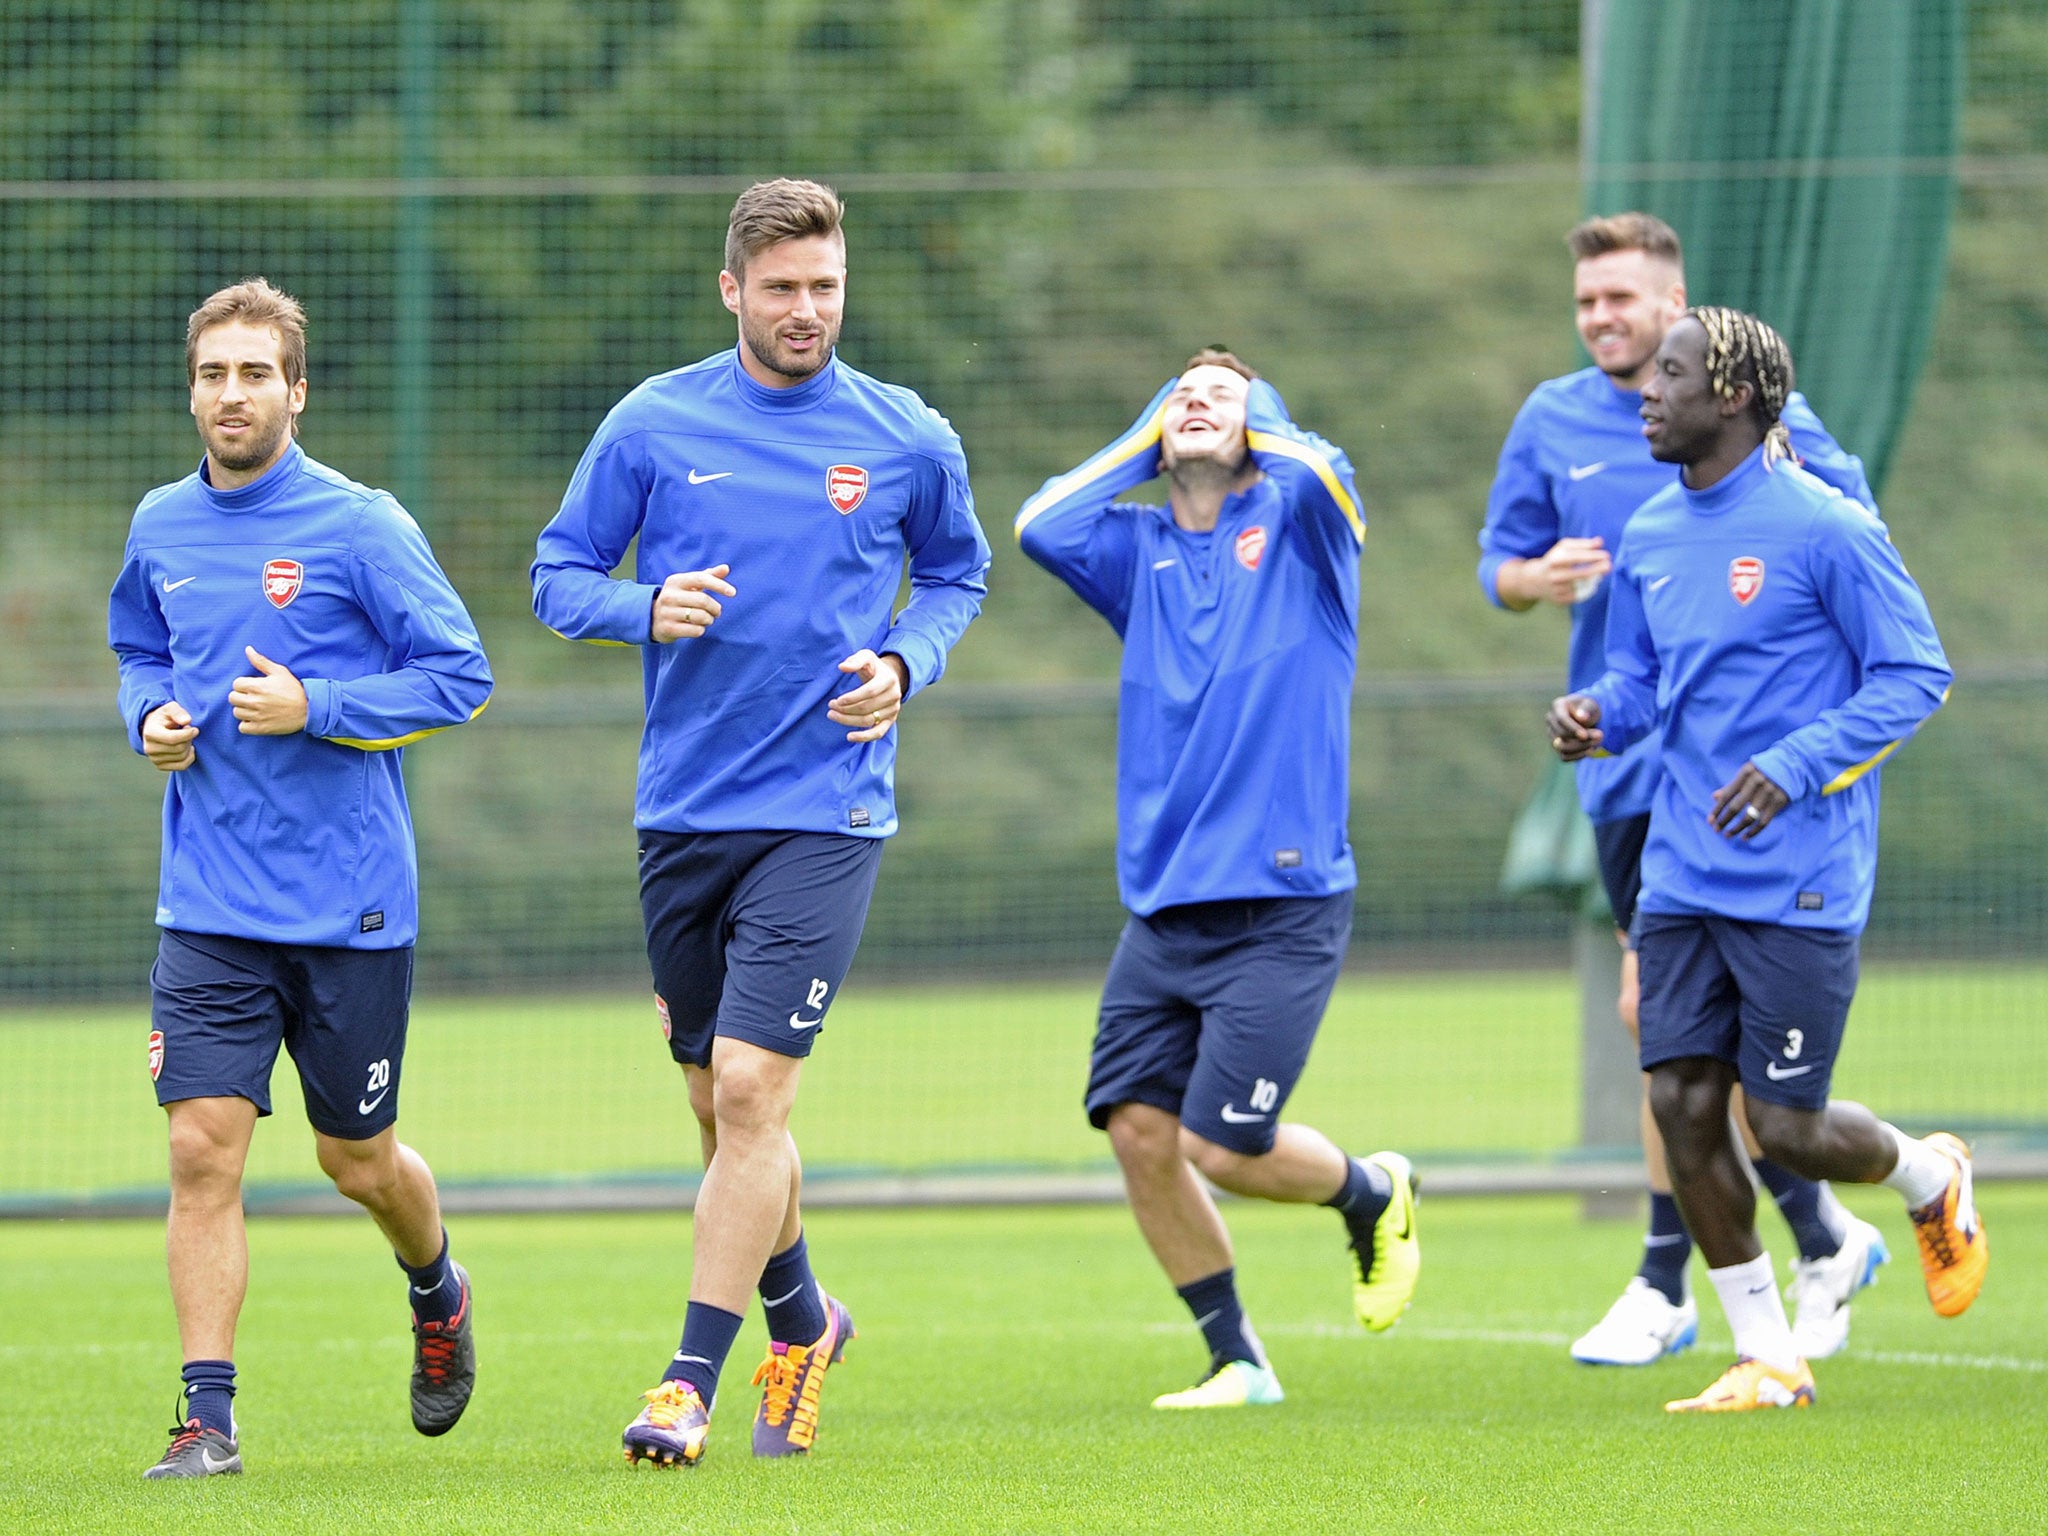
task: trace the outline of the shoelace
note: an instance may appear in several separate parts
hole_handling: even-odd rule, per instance
[[[772,1351],[752,1377],[752,1385],[766,1385],[763,1408],[766,1421],[771,1427],[780,1427],[789,1416],[798,1375],[798,1364],[790,1358],[793,1352]]]
[[[674,1430],[696,1396],[694,1390],[681,1381],[669,1381],[643,1394],[649,1405],[644,1414],[651,1425],[666,1430]]]
[[[451,1334],[440,1332],[443,1325],[430,1323],[422,1326],[418,1343],[418,1354],[421,1371],[433,1385],[445,1385],[456,1357],[458,1346],[456,1338]]]
[[[1917,1236],[1942,1267],[1949,1267],[1956,1262],[1948,1225],[1945,1219],[1947,1202],[1945,1193],[1941,1199],[1911,1214]]]
[[[169,1459],[199,1440],[203,1432],[203,1427],[199,1420],[193,1418],[180,1425],[174,1425],[170,1431],[172,1438],[163,1459]]]

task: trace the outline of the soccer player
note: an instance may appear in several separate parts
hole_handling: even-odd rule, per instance
[[[189,316],[186,345],[191,410],[206,452],[193,475],[150,492],[138,506],[110,603],[109,640],[120,661],[119,706],[134,749],[167,775],[148,1067],[169,1126],[168,1268],[183,1352],[184,1411],[149,1479],[240,1473],[233,1338],[248,1279],[240,1180],[256,1119],[270,1114],[269,1081],[281,1043],[296,1062],[322,1171],[374,1218],[408,1276],[415,1342],[410,1404],[415,1429],[436,1436],[453,1427],[470,1399],[475,1367],[469,1276],[451,1259],[430,1169],[396,1134],[418,905],[416,860],[399,749],[482,711],[493,683],[475,628],[416,524],[389,493],[364,487],[308,457],[296,440],[307,397],[305,315],[295,300],[258,277],[218,291]]]
[[[1636,935],[1641,967],[1640,1046],[1676,1195],[1733,1329],[1738,1362],[1699,1396],[1666,1405],[1675,1413],[1809,1405],[1815,1392],[1754,1229],[1754,1193],[1727,1124],[1732,1088],[1742,1083],[1751,1128],[1768,1157],[1811,1178],[1889,1184],[1910,1208],[1929,1296],[1938,1314],[1956,1316],[1977,1297],[1989,1259],[1966,1145],[1947,1133],[1912,1139],[1856,1104],[1828,1099],[1875,878],[1880,763],[1942,703],[1952,676],[1924,601],[1875,513],[1798,467],[1782,416],[1793,382],[1792,359],[1777,332],[1738,310],[1690,309],[1661,341],[1642,391],[1643,433],[1657,461],[1681,466],[1680,482],[1657,493],[1630,519],[1613,573],[1605,675],[1552,705],[1546,726],[1565,761],[1658,736],[1663,764],[1645,848]]]
[[[1022,548],[1107,620],[1123,643],[1118,767],[1119,887],[1130,914],[1105,982],[1084,1105],[1093,1125],[1108,1132],[1140,1230],[1204,1336],[1211,1362],[1196,1386],[1155,1399],[1157,1409],[1225,1408],[1281,1402],[1283,1390],[1237,1295],[1230,1237],[1200,1174],[1239,1195],[1337,1208],[1354,1256],[1354,1310],[1368,1330],[1389,1329],[1408,1306],[1420,1272],[1412,1168],[1398,1152],[1349,1157],[1317,1130],[1279,1118],[1304,1065],[1348,946],[1356,873],[1347,835],[1350,694],[1356,662],[1359,559],[1365,528],[1349,463],[1339,449],[1291,423],[1277,391],[1228,350],[1197,352],[1116,441],[1027,500],[1014,523]],[[1169,506],[1118,503],[1116,496],[1165,472]]]
[[[641,894],[659,1017],[699,1126],[706,1170],[695,1205],[693,1273],[680,1347],[623,1438],[627,1460],[690,1466],[702,1458],[721,1367],[757,1289],[771,1337],[752,1440],[755,1456],[783,1456],[812,1448],[824,1376],[853,1334],[852,1318],[814,1279],[800,1222],[800,1162],[787,1125],[802,1069],[856,952],[885,839],[895,831],[893,725],[906,698],[936,680],[984,596],[989,550],[975,517],[962,448],[950,425],[909,390],[865,376],[836,357],[848,277],[840,198],[819,183],[782,179],[752,185],[733,206],[718,286],[739,327],[736,348],[643,382],[611,411],[582,457],[558,514],[541,534],[532,573],[536,616],[565,638],[642,647],[647,714],[637,786]],[[637,534],[636,580],[610,578]],[[912,596],[891,620],[907,553]]]
[[[1631,212],[1586,220],[1569,233],[1577,330],[1594,366],[1540,384],[1518,414],[1503,447],[1480,540],[1479,583],[1490,602],[1517,613],[1544,603],[1568,609],[1571,626],[1567,687],[1584,688],[1603,672],[1612,554],[1634,509],[1674,480],[1671,467],[1653,458],[1640,430],[1641,390],[1663,337],[1687,306],[1681,246],[1671,226],[1648,214]],[[1649,1221],[1640,1269],[1600,1321],[1570,1346],[1574,1358],[1589,1364],[1640,1365],[1689,1346],[1697,1335],[1697,1309],[1686,1280],[1692,1245],[1672,1194],[1645,1080],[1641,1117],[1649,1192]],[[1754,1167],[1792,1229],[1799,1251],[1790,1286],[1802,1354],[1811,1359],[1834,1354],[1848,1342],[1851,1295],[1871,1281],[1889,1256],[1878,1229],[1850,1215],[1823,1186],[1763,1157],[1749,1137]],[[1640,884],[1640,861],[1660,764],[1655,740],[1647,738],[1625,754],[1581,761],[1575,773],[1580,800],[1593,825],[1601,873],[1624,952],[1619,1013],[1632,1036],[1637,1030],[1637,959],[1628,937]],[[1860,463],[1836,444],[1801,396],[1793,392],[1784,403],[1783,420],[1802,466],[1855,501],[1875,505]]]

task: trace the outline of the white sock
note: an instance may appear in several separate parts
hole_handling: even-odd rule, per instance
[[[1910,1137],[1887,1123],[1884,1128],[1895,1138],[1898,1148],[1896,1167],[1881,1182],[1902,1194],[1909,1209],[1918,1209],[1940,1198],[1946,1190],[1956,1167],[1951,1159],[1922,1140]]]
[[[1733,1330],[1736,1352],[1786,1372],[1798,1368],[1799,1357],[1777,1285],[1770,1255],[1766,1252],[1746,1263],[1707,1271]]]

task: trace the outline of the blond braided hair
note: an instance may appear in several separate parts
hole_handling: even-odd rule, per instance
[[[1775,329],[1751,314],[1728,307],[1700,305],[1685,312],[1703,326],[1707,339],[1705,362],[1711,386],[1718,397],[1728,400],[1740,384],[1749,383],[1753,392],[1752,406],[1764,427],[1764,464],[1770,470],[1778,459],[1794,459],[1789,430],[1780,418],[1794,383],[1794,368],[1788,345]]]

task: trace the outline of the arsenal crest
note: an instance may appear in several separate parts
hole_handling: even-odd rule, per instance
[[[151,1079],[155,1081],[159,1078],[164,1057],[164,1036],[161,1030],[151,1030],[148,1039],[148,1066]]]
[[[1245,569],[1255,571],[1259,568],[1267,540],[1265,527],[1256,525],[1241,532],[1234,541],[1234,553],[1237,560]]]
[[[869,482],[868,471],[862,467],[842,464],[829,467],[827,473],[827,492],[829,501],[840,514],[847,516],[859,506],[867,493]]]
[[[669,1007],[665,999],[659,994],[655,994],[656,1008],[664,1040],[672,1039],[672,1023]]]
[[[1765,566],[1763,560],[1753,557],[1738,557],[1731,562],[1729,570],[1729,585],[1731,593],[1738,603],[1745,606],[1751,603],[1761,590],[1765,576]]]
[[[264,596],[277,608],[281,609],[290,604],[301,590],[304,573],[303,563],[286,557],[267,561],[262,570],[261,583]]]

